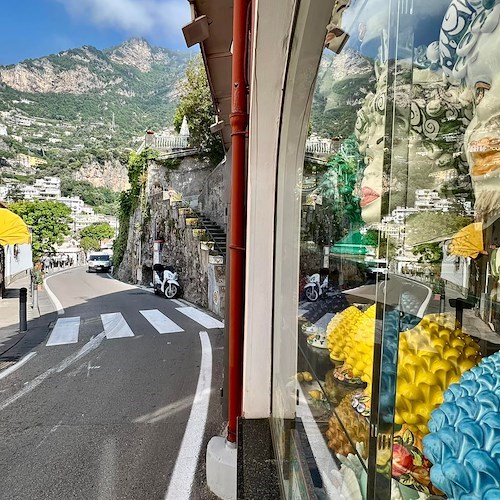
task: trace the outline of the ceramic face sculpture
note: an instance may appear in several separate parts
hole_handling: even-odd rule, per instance
[[[418,56],[426,67],[422,69],[407,67],[406,72],[411,78],[412,84],[401,84],[396,90],[394,139],[392,143],[390,174],[384,172],[384,149],[389,142],[384,138],[385,134],[387,92],[386,87],[386,68],[377,68],[377,92],[368,95],[362,108],[359,112],[356,124],[356,135],[361,152],[365,157],[365,168],[360,185],[362,218],[367,224],[379,222],[382,216],[382,200],[383,194],[391,192],[389,211],[399,206],[413,206],[416,189],[439,189],[435,178],[430,177],[431,173],[454,169],[460,182],[464,180],[465,163],[461,150],[461,139],[470,120],[472,95],[469,91],[442,81],[442,72],[436,71],[437,47],[432,43],[428,48],[420,49]]]
[[[475,98],[474,116],[465,134],[464,142],[476,199],[475,208],[477,219],[487,223],[495,221],[500,211],[500,54],[498,49],[500,42],[500,0],[452,0],[443,23],[440,38],[440,49],[443,68],[451,81],[463,83],[474,92]]]

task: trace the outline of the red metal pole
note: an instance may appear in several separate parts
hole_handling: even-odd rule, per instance
[[[248,36],[247,23],[248,0],[234,0],[233,13],[233,45],[232,68],[232,111],[230,115],[230,122],[232,129],[231,209],[230,216],[230,266],[229,274],[230,280],[229,319],[229,352],[228,375],[229,396],[228,401],[228,441],[236,443],[237,431],[237,418],[241,416],[242,400],[242,356],[244,305],[245,240],[245,208],[246,184],[245,175],[247,112],[247,92],[245,78],[246,41]]]

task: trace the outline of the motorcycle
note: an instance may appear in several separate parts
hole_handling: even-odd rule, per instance
[[[178,279],[178,275],[172,266],[164,266],[161,264],[155,264],[153,267],[154,272],[153,277],[153,286],[155,295],[163,294],[166,298],[171,299],[175,298],[180,294],[181,288]]]
[[[325,276],[321,283],[321,278],[319,273],[316,273],[310,276],[307,276],[307,281],[304,287],[304,292],[305,296],[308,301],[313,302],[317,301],[322,295],[326,294],[328,286],[328,276]]]

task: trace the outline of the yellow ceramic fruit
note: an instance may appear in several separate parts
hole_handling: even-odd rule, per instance
[[[321,391],[317,390],[312,390],[307,394],[314,400],[315,400],[319,401],[323,399],[323,394]]]
[[[363,314],[356,306],[351,306],[341,312],[335,315],[328,325],[326,335],[327,341],[327,345],[330,351],[330,356],[333,361],[344,361],[352,347],[352,337],[355,331],[354,327],[358,319]]]
[[[433,314],[425,316],[417,326],[400,334],[396,396],[396,422],[400,424],[406,424],[412,432],[428,433],[427,425],[432,411],[443,402],[443,393],[449,385],[458,381],[462,373],[479,363],[481,358],[479,345],[459,328],[455,328],[454,317],[447,314]]]
[[[346,359],[346,365],[350,366],[355,377],[359,377],[363,382],[368,383],[370,388],[373,368],[373,354],[375,331],[376,305],[372,305],[364,313],[359,316],[355,325],[355,329],[353,337],[353,347],[350,351]],[[371,389],[368,390],[371,394]]]
[[[447,314],[429,314],[424,317],[417,326],[400,334],[399,343],[395,417],[396,424],[406,424],[412,432],[428,433],[427,425],[432,411],[443,402],[443,393],[450,384],[458,382],[463,373],[479,363],[481,357],[479,345],[469,336],[456,326],[454,316]],[[367,384],[364,394],[370,398],[372,387],[373,353],[375,334],[375,324],[376,308],[374,304],[364,313],[352,306],[334,317],[328,326],[327,339],[331,359],[339,361],[344,361],[344,365],[353,375]]]

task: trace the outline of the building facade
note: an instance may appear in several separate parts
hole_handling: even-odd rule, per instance
[[[254,420],[269,421],[277,469],[275,473],[283,498],[370,498],[500,498],[500,468],[497,452],[500,447],[500,312],[498,298],[500,272],[499,93],[500,56],[495,48],[500,36],[500,2],[475,0],[346,0],[286,2],[254,1],[249,42],[249,111],[246,214],[246,259],[242,380],[242,426]],[[304,161],[309,131],[341,139],[337,148],[322,167]],[[301,215],[312,207],[304,203],[304,179],[314,177],[323,203],[313,219]],[[394,216],[399,230],[381,231],[381,224]],[[246,464],[239,446],[239,494]],[[375,272],[372,263],[386,261],[388,272]],[[362,248],[376,248],[375,257]],[[204,2],[191,2],[202,11]]]

